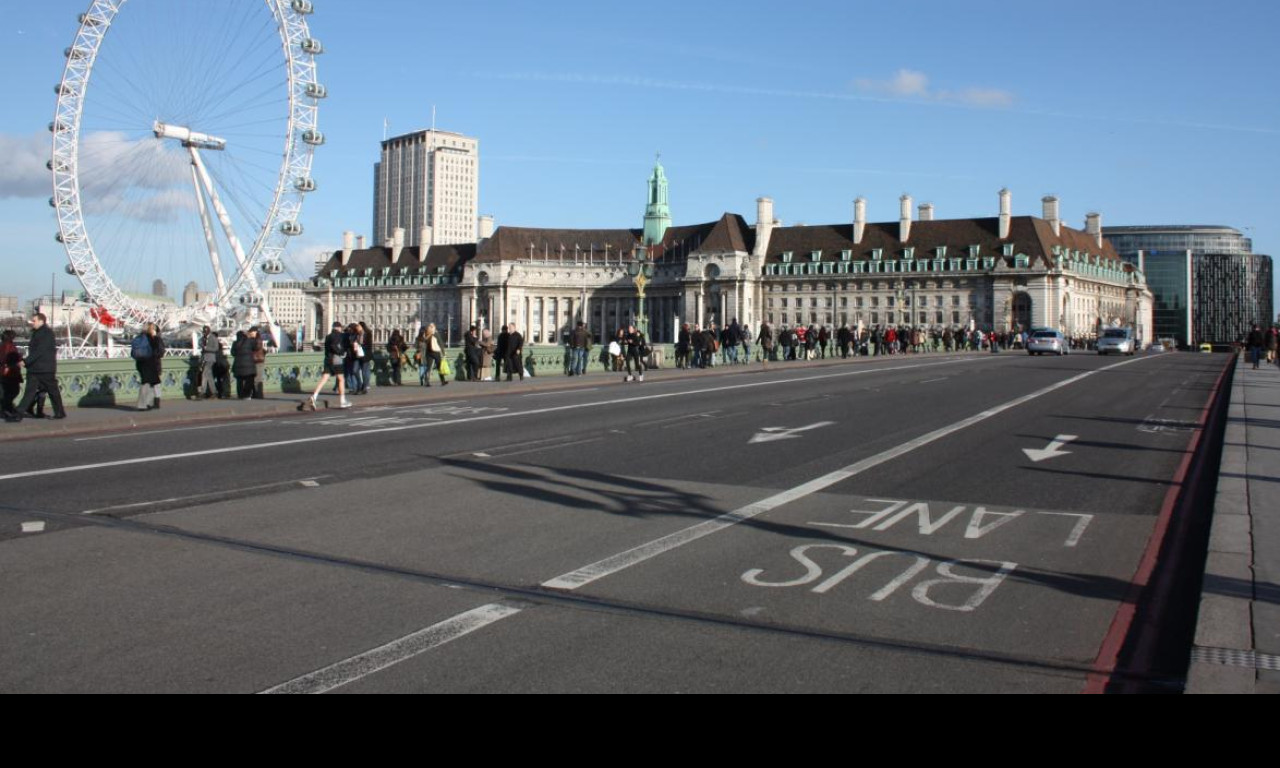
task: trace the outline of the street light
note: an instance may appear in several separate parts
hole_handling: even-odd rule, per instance
[[[649,335],[648,320],[645,310],[645,290],[654,275],[654,265],[649,256],[647,248],[643,246],[638,246],[635,252],[635,258],[627,264],[627,268],[637,289],[639,308],[635,323],[647,339]]]

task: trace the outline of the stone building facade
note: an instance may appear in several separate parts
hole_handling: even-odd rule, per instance
[[[429,321],[456,340],[471,323],[487,327],[513,322],[533,344],[559,344],[577,321],[586,322],[597,338],[609,337],[639,315],[637,292],[627,266],[642,254],[654,265],[645,306],[652,341],[673,342],[680,323],[723,324],[735,319],[746,324],[855,326],[898,325],[1009,330],[1051,326],[1075,337],[1093,337],[1101,326],[1128,325],[1145,341],[1151,340],[1152,297],[1138,268],[1124,263],[1101,235],[1101,217],[1091,213],[1083,231],[1068,227],[1059,219],[1057,198],[1044,198],[1044,217],[1013,216],[1011,193],[1001,190],[997,217],[935,221],[931,204],[921,206],[917,217],[910,197],[903,196],[898,222],[867,222],[865,199],[855,203],[853,220],[842,224],[785,227],[775,219],[773,200],[759,199],[755,224],[729,212],[716,221],[693,225],[670,225],[664,171],[658,164],[652,178],[644,229],[564,229],[501,227],[479,243],[426,247],[398,245],[356,249],[348,242],[325,263],[308,291],[345,323],[364,319],[382,342],[394,328],[408,334]]]

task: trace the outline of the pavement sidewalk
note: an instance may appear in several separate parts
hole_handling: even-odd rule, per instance
[[[1280,368],[1264,364],[1257,372],[1245,361],[1237,363],[1227,424],[1195,642],[1188,674],[1186,693],[1280,693],[1280,485]]]
[[[27,418],[17,424],[0,421],[0,442],[58,436],[77,436],[138,430],[148,431],[210,423],[299,415],[297,405],[308,395],[272,393],[262,400],[189,400],[178,397],[163,397],[161,409],[140,412],[129,406],[68,408],[68,418],[61,420]],[[367,395],[349,397],[356,410],[373,406],[399,406],[451,401],[467,398],[578,389],[613,384],[621,387],[623,374],[604,371],[593,365],[593,370],[580,378],[557,375],[526,378],[524,382],[474,382],[454,381],[443,387],[437,382],[429,389],[419,385],[415,377],[409,377],[403,386],[374,386]],[[682,370],[667,368],[652,371],[648,379],[652,382],[731,374],[755,374],[763,371],[794,370],[865,364],[880,360],[936,360],[987,353],[927,353],[885,357],[829,358],[825,360],[769,363],[767,370],[759,363],[744,365],[721,365],[705,370]],[[325,394],[331,406],[336,406],[337,396]]]

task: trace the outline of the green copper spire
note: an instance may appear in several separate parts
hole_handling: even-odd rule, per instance
[[[668,195],[668,184],[663,167],[660,163],[660,154],[655,163],[654,171],[648,182],[649,186],[648,201],[644,223],[644,245],[648,246],[662,242],[664,235],[671,222]]]

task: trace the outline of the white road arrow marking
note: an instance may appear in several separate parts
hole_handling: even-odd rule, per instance
[[[748,444],[753,444],[797,438],[800,433],[836,424],[828,421],[814,424],[805,427],[797,428],[774,427],[766,428],[759,432],[750,440]]]
[[[1059,435],[1044,449],[1023,449],[1028,458],[1037,463],[1047,460],[1067,455],[1073,452],[1060,450],[1067,444],[1078,439],[1078,436],[1070,435]]]
[[[22,532],[25,533],[37,533],[44,532],[46,525],[44,522],[27,522],[21,524]]]

